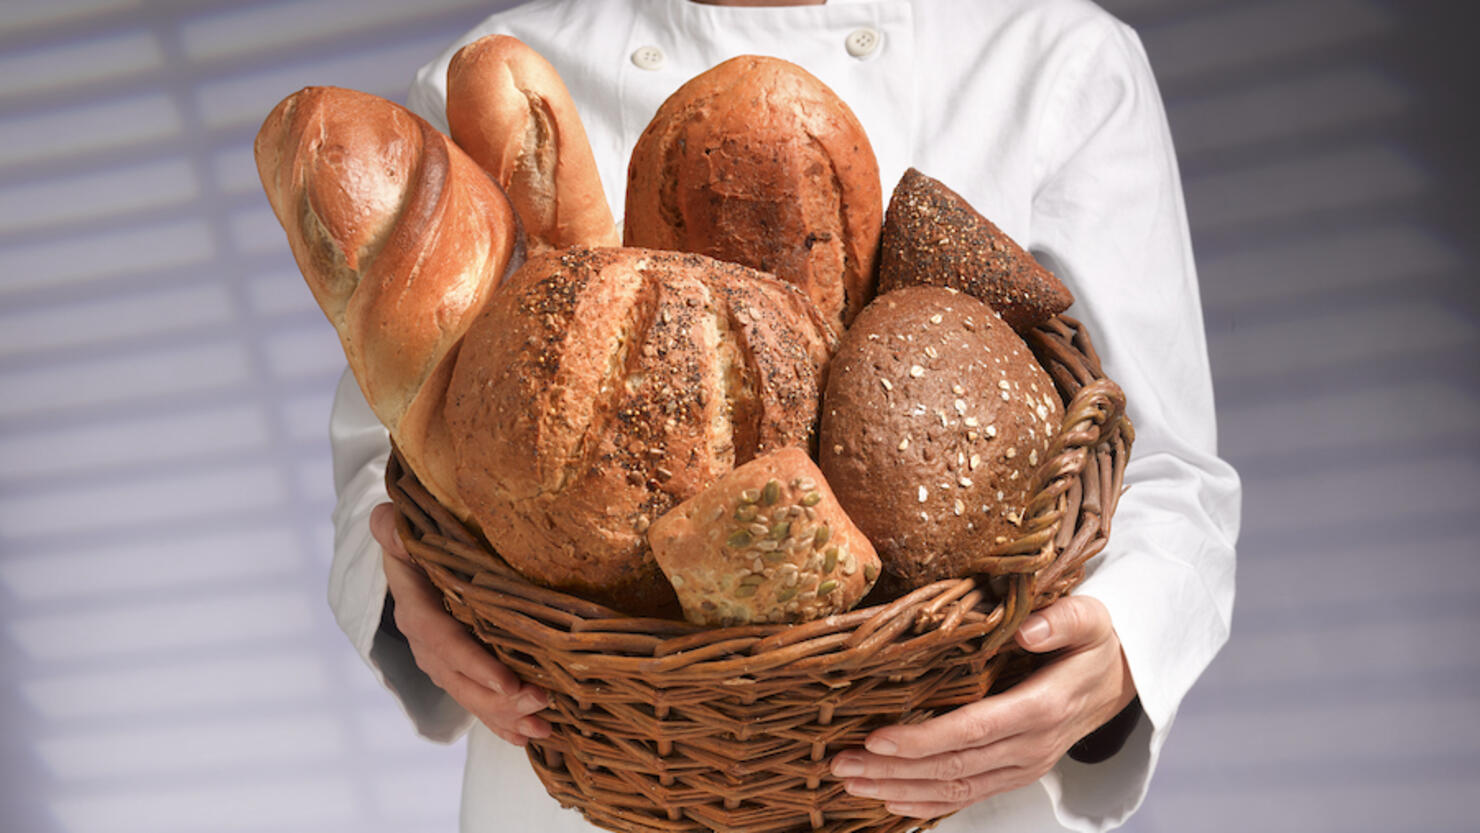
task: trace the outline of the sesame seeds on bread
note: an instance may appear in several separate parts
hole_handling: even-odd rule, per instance
[[[881,295],[904,286],[927,285],[951,287],[985,302],[1019,333],[1025,332],[1068,308],[1074,299],[1062,282],[953,190],[912,167],[904,174],[891,196],[884,221],[879,266],[878,290]]]
[[[1063,408],[1053,384],[1019,336],[987,306],[969,295],[938,287],[910,287],[881,296],[863,310],[841,342],[828,374],[819,439],[819,464],[843,508],[876,547],[891,588],[908,588],[967,573],[974,558],[1017,536],[1034,469],[1039,464],[1060,424]]]
[[[835,337],[810,302],[797,288],[751,269],[698,255],[638,249],[574,247],[533,257],[501,288],[469,330],[449,386],[446,414],[458,455],[457,486],[478,525],[508,563],[533,581],[638,614],[676,611],[675,598],[652,557],[644,533],[660,515],[755,455],[790,446],[810,447],[815,435],[820,387]]]

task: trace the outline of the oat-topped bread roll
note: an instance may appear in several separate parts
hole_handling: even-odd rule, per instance
[[[1053,384],[1019,336],[982,302],[944,287],[911,287],[880,296],[861,314],[843,338],[830,370],[820,436],[820,466],[843,507],[875,545],[890,581],[908,587],[967,574],[975,558],[1017,536],[1033,473],[1060,423],[1063,409]]]
[[[655,557],[677,593],[686,619],[697,624],[726,626],[756,622],[799,623],[848,610],[866,595],[879,575],[880,563],[873,547],[843,511],[818,468],[805,451],[792,446],[749,461],[656,520],[648,535]]]
[[[1017,331],[1023,333],[1070,307],[1074,299],[1062,282],[946,185],[912,168],[905,173],[892,194],[885,217],[879,265],[878,291],[882,294],[909,285],[949,286],[983,300]]]
[[[569,249],[534,257],[496,294],[469,333],[452,379],[447,411],[458,453],[458,487],[488,539],[510,564],[533,580],[635,613],[676,612],[672,591],[653,559],[645,537],[651,522],[735,467],[764,452],[813,442],[822,377],[835,339],[822,317],[799,290],[760,272],[697,255],[634,249]]]
[[[556,70],[545,58],[514,37],[492,34],[462,47],[453,57],[448,68],[447,116],[452,138],[506,190],[522,220],[532,252],[575,245],[598,246],[618,244],[620,236],[607,201],[587,135],[572,98]]]
[[[407,465],[442,504],[466,520],[466,511],[456,492],[452,445],[443,416],[446,389],[461,337],[495,287],[522,259],[521,237],[511,205],[499,187],[442,133],[408,110],[380,97],[344,89],[314,86],[287,97],[267,117],[256,138],[254,151],[261,181],[308,287],[337,331],[351,369],[373,411],[389,431]]]
[[[691,79],[665,101],[635,145],[629,168],[624,240],[628,245],[696,252],[770,272],[803,288],[835,328],[841,330],[872,296],[882,211],[882,192],[877,161],[863,127],[849,107],[831,89],[799,66],[776,58],[747,55],[731,59]]]

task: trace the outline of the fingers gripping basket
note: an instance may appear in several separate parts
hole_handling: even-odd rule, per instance
[[[700,628],[682,622],[637,618],[527,582],[435,502],[393,457],[386,476],[406,547],[443,593],[447,607],[519,675],[551,692],[551,706],[542,714],[554,727],[553,736],[528,744],[529,760],[553,797],[580,810],[595,824],[615,831],[903,831],[932,825],[890,815],[879,802],[851,796],[828,773],[829,759],[882,725],[918,721],[1003,688],[1028,670],[1031,660],[1009,642],[1026,615],[1066,593],[1082,579],[1085,562],[1105,546],[1133,435],[1120,388],[1104,377],[1089,338],[1078,322],[1062,316],[1030,333],[1028,341],[1067,404],[1063,426],[1041,466],[1019,539],[1000,546],[978,565],[979,576],[930,584],[896,600],[806,624]]]

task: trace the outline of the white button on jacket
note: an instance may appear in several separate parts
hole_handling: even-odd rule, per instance
[[[633,64],[641,69],[652,70],[658,70],[664,66],[666,59],[662,50],[655,46],[642,46],[632,53],[631,59]]]
[[[869,56],[879,47],[880,37],[878,32],[870,28],[861,28],[851,32],[845,40],[845,47],[848,54],[856,58],[863,58]]]

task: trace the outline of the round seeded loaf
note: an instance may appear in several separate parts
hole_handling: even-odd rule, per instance
[[[658,519],[648,532],[654,555],[676,591],[687,620],[698,624],[728,626],[755,622],[798,623],[845,611],[865,596],[879,575],[880,561],[868,540],[844,513],[819,469],[806,452],[793,446],[749,461]]]
[[[756,454],[814,442],[822,376],[836,338],[810,302],[797,288],[751,269],[697,255],[636,249],[570,248],[532,257],[490,301],[467,335],[449,386],[447,417],[458,452],[458,489],[487,538],[507,561],[531,580],[635,613],[677,613],[676,600],[650,553],[645,534],[653,520]]]
[[[1019,336],[991,309],[973,297],[946,288],[913,286],[879,297],[862,312],[842,340],[829,373],[820,436],[819,464],[843,508],[872,541],[883,563],[887,589],[909,588],[968,573],[970,564],[993,547],[1016,537],[1033,472],[1061,421],[1062,405],[1051,381]]]

